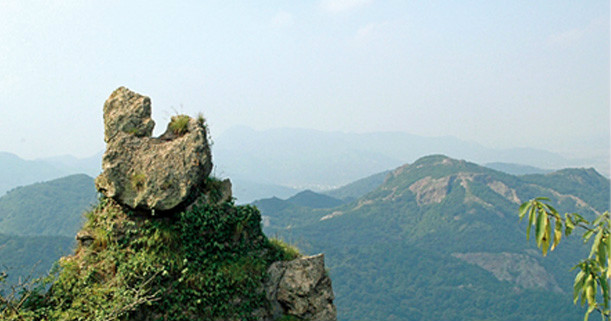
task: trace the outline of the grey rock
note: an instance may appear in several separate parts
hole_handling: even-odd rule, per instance
[[[122,204],[135,209],[167,211],[177,207],[192,197],[199,187],[203,185],[212,168],[211,154],[205,124],[187,116],[175,116],[173,120],[184,117],[183,132],[178,133],[169,126],[165,134],[158,138],[150,137],[155,123],[150,119],[151,107],[150,98],[137,94],[121,86],[111,94],[104,106],[105,139],[107,146],[102,162],[103,171],[96,179],[96,188],[107,197],[112,198]]]
[[[128,133],[140,137],[151,137],[155,124],[151,117],[151,101],[149,97],[143,96],[131,91],[124,87],[118,87],[110,96],[106,101],[103,108],[104,116],[105,137],[104,139],[108,144],[119,132]]]
[[[271,312],[273,320],[284,315],[290,315],[301,319],[313,321],[332,321],[337,320],[335,304],[333,304],[334,296],[330,279],[325,270],[323,253],[315,256],[304,257],[289,261],[274,262],[268,269],[268,278],[265,284],[267,298],[271,304]]]

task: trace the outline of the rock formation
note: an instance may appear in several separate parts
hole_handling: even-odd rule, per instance
[[[263,321],[274,321],[286,317],[314,321],[333,321],[337,320],[331,281],[325,270],[323,254],[286,261],[295,256],[286,257],[281,253],[285,250],[273,247],[262,232],[260,213],[254,207],[236,206],[232,203],[231,182],[208,177],[212,167],[211,154],[204,122],[184,115],[174,116],[164,134],[157,138],[151,137],[154,123],[151,119],[151,104],[149,98],[120,87],[111,94],[104,106],[105,140],[108,147],[103,157],[103,173],[96,178],[96,188],[109,199],[96,210],[77,237],[79,246],[75,255],[64,260],[65,265],[72,262],[79,267],[69,279],[80,279],[80,275],[88,275],[91,265],[110,266],[110,270],[100,274],[120,279],[124,278],[122,264],[139,267],[142,262],[166,262],[167,266],[159,265],[155,267],[161,271],[154,274],[156,290],[150,300],[160,299],[156,294],[166,296],[162,301],[177,302],[174,307],[190,306],[172,314],[197,316],[221,313],[210,306],[223,306],[227,315],[215,320],[236,320],[235,314]],[[135,308],[137,300],[128,320],[143,320],[158,319],[167,312],[163,306]],[[129,215],[124,206],[143,212],[163,211],[167,214],[160,217],[149,215]],[[88,256],[101,248],[119,257],[107,263],[103,255]],[[156,256],[171,248],[172,254],[181,253],[185,258],[170,256],[161,259]],[[215,295],[221,298],[201,305],[197,303]],[[182,301],[187,292],[194,300]],[[101,279],[99,287],[110,291]],[[128,263],[137,256],[137,263]]]
[[[112,93],[104,105],[105,140],[107,144],[107,149],[103,157],[102,174],[96,178],[96,187],[102,194],[134,209],[166,211],[181,205],[194,193],[196,188],[203,185],[212,168],[211,156],[205,124],[188,116],[182,115],[173,117],[166,132],[159,138],[151,137],[154,124],[151,118],[151,98],[137,94],[124,87],[120,87]]]
[[[320,254],[315,256],[305,257],[290,261],[273,263],[268,269],[268,280],[266,284],[266,295],[271,304],[273,319],[276,319],[283,315],[290,315],[295,316],[301,320],[321,321],[336,320],[336,309],[333,303],[334,297],[330,279],[324,267],[324,256]]]

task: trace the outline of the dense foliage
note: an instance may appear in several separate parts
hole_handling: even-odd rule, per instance
[[[61,259],[54,279],[46,279],[51,286],[49,292],[28,292],[27,300],[16,310],[6,303],[0,306],[2,320],[195,320],[211,320],[217,318],[237,318],[243,320],[254,320],[257,312],[266,302],[261,286],[267,266],[277,260],[294,258],[297,254],[292,249],[286,250],[282,242],[270,242],[262,233],[260,226],[260,214],[255,208],[248,206],[235,206],[231,203],[200,205],[170,217],[153,217],[127,211],[110,199],[103,199],[97,208],[89,213],[83,231],[91,236],[92,241],[79,245],[74,255]]]

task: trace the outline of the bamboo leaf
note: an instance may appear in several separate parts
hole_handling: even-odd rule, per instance
[[[549,209],[552,215],[557,216],[559,216],[558,212],[555,208],[548,204],[547,205],[547,206]]]
[[[586,275],[583,270],[577,274],[575,278],[574,285],[573,294],[574,304],[576,304],[580,296],[580,295],[583,291],[584,284]],[[578,266],[574,267],[575,268]],[[583,301],[582,304],[583,306]]]
[[[590,274],[586,282],[586,298],[589,306],[597,304],[596,303],[595,297],[596,293],[596,287],[597,283],[595,281],[593,276],[591,275]]]
[[[549,219],[550,218],[546,218],[546,226],[544,236],[542,242],[542,248],[543,256],[547,256],[546,255],[550,246],[552,234],[551,225]]]
[[[525,202],[520,206],[519,211],[519,216],[520,220],[522,220],[528,211],[530,207],[531,202]]]
[[[598,215],[596,219],[592,222],[592,226],[593,225],[597,226],[601,224],[602,220],[605,219],[605,215]]]
[[[601,242],[603,234],[603,230],[601,228],[600,230],[596,235],[593,242],[589,256],[589,258],[592,258],[594,256],[598,257],[598,254],[599,246]]]
[[[604,308],[607,309],[609,308],[609,302],[610,300],[608,283],[606,278],[605,277],[601,277],[599,281],[600,281],[601,289],[603,294]]]
[[[547,215],[543,212],[544,213],[540,212],[539,211],[535,228],[536,242],[539,247],[541,247],[541,245],[545,236],[546,229]]]
[[[554,241],[552,245],[551,250],[553,251],[559,243],[562,237],[562,228],[563,226],[561,222],[562,221],[556,220],[555,224],[554,235]]]
[[[534,225],[535,221],[536,214],[535,207],[533,206],[531,206],[529,212],[529,221],[527,227],[527,240],[529,240],[530,232],[532,225]]]
[[[587,243],[588,241],[594,233],[596,231],[592,230],[588,230],[587,233],[586,231],[582,237],[584,241],[584,243]]]
[[[565,235],[568,236],[571,234],[574,228],[574,223],[571,215],[567,213],[566,215],[565,213]]]

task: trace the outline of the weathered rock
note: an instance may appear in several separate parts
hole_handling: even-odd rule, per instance
[[[151,105],[149,98],[120,87],[111,94],[104,106],[105,139],[107,146],[102,163],[103,172],[96,179],[96,187],[102,194],[134,209],[167,211],[181,205],[192,196],[198,187],[203,185],[212,168],[211,156],[205,124],[187,116],[178,116],[185,122],[180,131],[170,128],[159,138],[150,137],[155,123],[150,119]]]
[[[149,97],[143,96],[131,91],[123,86],[114,91],[106,101],[103,108],[104,118],[105,136],[104,140],[108,143],[120,132],[128,133],[140,137],[151,137],[155,124],[151,117],[151,101]]]
[[[271,304],[273,320],[284,315],[291,315],[303,320],[320,321],[332,321],[337,320],[335,307],[333,303],[334,297],[330,279],[325,270],[323,254],[300,258],[290,261],[275,262],[268,268],[268,279],[265,284],[267,298]]]
[[[187,210],[191,210],[194,206],[199,204],[214,203],[218,204],[232,201],[233,197],[232,192],[232,184],[230,179],[219,180],[213,179],[208,179],[205,185],[200,188],[200,193],[196,200],[187,207]]]

